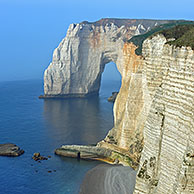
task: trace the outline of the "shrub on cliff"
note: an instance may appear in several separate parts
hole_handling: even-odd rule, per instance
[[[151,36],[155,35],[159,33],[162,33],[167,39],[171,38],[175,38],[175,41],[171,41],[167,43],[172,44],[178,46],[191,46],[193,49],[194,40],[193,42],[194,36],[194,22],[192,21],[176,21],[176,22],[165,24],[160,25],[152,29],[146,33],[144,34],[135,36],[131,38],[128,42],[132,42],[134,44],[138,47],[135,52],[136,52],[137,55],[141,55],[142,53],[142,47],[144,40]],[[191,35],[190,36],[190,37],[187,36]]]
[[[167,42],[167,44],[169,44],[174,45],[179,47],[184,46],[190,46],[193,50],[194,48],[194,26],[193,24],[191,25],[183,25],[177,26],[171,29],[162,31],[161,33],[167,38],[176,38],[174,39],[176,40]]]

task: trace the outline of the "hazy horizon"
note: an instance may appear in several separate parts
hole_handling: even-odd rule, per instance
[[[44,70],[47,68],[52,59],[53,50],[57,47],[61,40],[65,37],[68,26],[72,23],[79,23],[83,21],[96,21],[102,18],[124,18],[128,19],[132,18],[141,19],[178,19],[193,20],[194,16],[193,8],[194,2],[191,0],[186,0],[183,2],[178,2],[174,0],[170,1],[165,0],[161,2],[157,2],[152,0],[145,1],[141,0],[137,2],[130,2],[126,0],[120,0],[119,2],[107,0],[108,1],[92,1],[86,0],[80,1],[76,0],[69,2],[65,2],[61,0],[51,1],[53,0],[28,0],[27,2],[23,0],[0,0],[0,17],[1,25],[0,48],[1,62],[0,81],[24,80],[29,79],[42,79]]]

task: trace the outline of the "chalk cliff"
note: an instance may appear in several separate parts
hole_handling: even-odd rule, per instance
[[[143,55],[144,59],[143,64],[143,73],[146,78],[146,83],[152,103],[145,124],[143,136],[144,136],[144,145],[141,157],[139,170],[137,175],[135,193],[136,194],[161,193],[159,194],[168,193],[185,193],[194,193],[194,127],[194,102],[194,51],[189,47],[176,47],[165,43],[167,42],[166,38],[162,35],[158,35],[145,40],[143,46]]]
[[[170,44],[173,39],[169,39],[161,33],[153,34],[144,41],[141,55],[137,55],[137,46],[132,42],[126,41],[134,35],[145,32],[156,25],[156,21],[148,20],[125,20],[120,23],[117,20],[109,22],[105,20],[101,20],[95,23],[84,22],[76,25],[70,25],[66,38],[62,41],[57,49],[55,49],[52,62],[45,72],[44,81],[45,97],[72,96],[84,96],[99,90],[101,77],[105,64],[111,61],[115,62],[122,76],[122,84],[114,105],[114,127],[103,141],[99,142],[90,154],[92,156],[96,154],[96,149],[104,158],[109,157],[113,162],[115,161],[130,165],[135,168],[139,166],[134,194],[173,194],[178,193],[185,194],[194,193],[194,100],[194,51],[189,47],[183,46],[177,47]],[[64,150],[68,149],[68,154],[76,156],[78,151],[81,157],[88,154],[87,147],[63,146],[56,152],[62,152],[62,155],[67,155]],[[95,158],[101,157],[98,154]]]
[[[103,19],[93,23],[85,22],[77,24],[71,24],[67,32],[66,36],[61,42],[58,47],[54,50],[52,62],[46,70],[44,74],[44,97],[71,96],[79,97],[94,93],[98,93],[100,86],[101,76],[105,66],[107,63],[112,62],[116,63],[118,69],[122,76],[123,73],[123,47],[125,42],[133,36],[138,34],[147,32],[151,28],[160,24],[167,23],[171,21],[153,20],[141,20],[119,19]]]

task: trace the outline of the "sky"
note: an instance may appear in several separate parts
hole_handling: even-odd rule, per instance
[[[121,0],[117,1],[113,0],[0,0],[0,81],[26,80],[29,79],[42,79],[44,71],[48,66],[52,59],[52,54],[54,50],[65,36],[68,26],[72,23],[78,23],[82,21],[95,21],[104,18],[134,18],[138,19],[142,18],[147,19],[183,19],[194,20],[194,0],[164,0],[160,1],[154,0],[137,0],[139,1]]]

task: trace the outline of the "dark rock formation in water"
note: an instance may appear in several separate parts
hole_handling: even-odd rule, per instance
[[[6,143],[8,144],[0,144],[0,156],[19,156],[24,153],[24,150],[20,149],[19,147],[14,144],[10,143]]]
[[[112,92],[112,97],[111,95],[108,99],[109,102],[115,102],[117,96],[119,92]]]
[[[48,157],[42,156],[41,156],[39,152],[35,153],[34,152],[32,159],[36,161],[44,160],[48,160]]]

